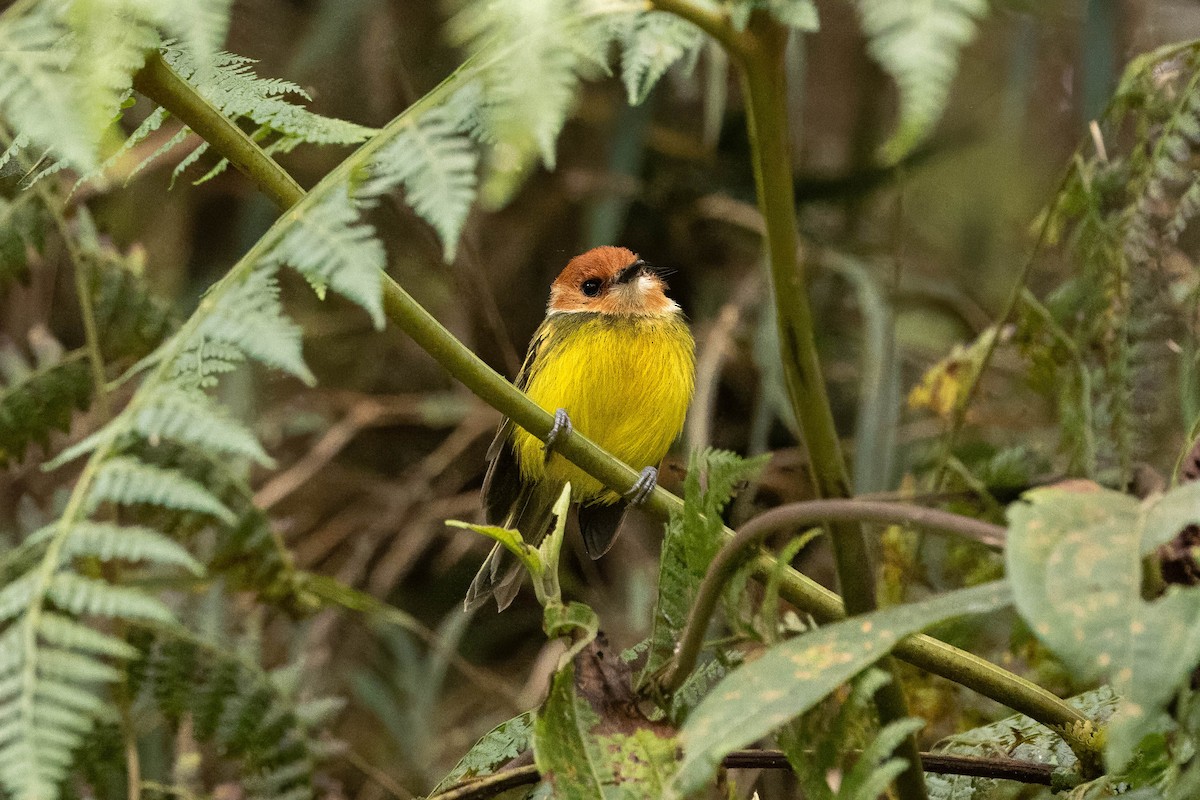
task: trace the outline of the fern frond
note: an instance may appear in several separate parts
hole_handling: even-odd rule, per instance
[[[102,633],[80,623],[65,615],[47,611],[42,614],[39,621],[38,632],[42,639],[50,646],[118,659],[130,659],[136,655],[136,650],[124,641],[115,637]]]
[[[168,64],[219,110],[229,118],[250,120],[256,127],[254,139],[268,141],[268,151],[289,152],[302,143],[325,145],[346,145],[360,143],[375,133],[374,129],[346,121],[318,115],[287,99],[288,94],[310,99],[300,87],[288,81],[258,77],[253,70],[255,60],[222,52],[209,61],[198,60],[191,48],[169,45],[162,51]],[[172,176],[176,178],[207,151],[207,143],[203,143],[176,166]],[[139,170],[183,141],[183,136],[176,136],[139,166]],[[196,182],[203,182],[222,172],[228,163],[224,159]],[[144,137],[149,131],[136,133]]]
[[[78,77],[68,72],[72,60],[69,49],[61,46],[67,32],[42,5],[30,13],[13,18],[9,14],[0,20],[0,115],[33,147],[52,150],[60,158],[84,168],[94,166],[99,132],[89,126],[81,104],[77,102],[81,89]]]
[[[901,97],[897,128],[884,148],[890,162],[897,160],[923,139],[937,122],[946,104],[951,84],[957,71],[959,53],[976,35],[978,22],[988,12],[987,0],[930,0],[916,4],[905,0],[855,0],[870,54],[896,82]]]
[[[452,97],[446,104],[432,109],[399,133],[380,150],[370,169],[372,178],[361,188],[364,193],[379,195],[400,185],[405,189],[407,203],[436,230],[443,244],[445,260],[453,261],[462,227],[476,195],[479,154],[465,134],[468,128],[464,107]]]
[[[695,25],[667,12],[651,11],[634,16],[630,22],[630,29],[622,34],[622,77],[630,104],[636,105],[644,102],[652,89],[673,64],[683,59],[694,57],[703,41],[702,33]]]
[[[122,619],[139,619],[166,623],[174,620],[173,614],[163,603],[141,591],[114,585],[99,579],[89,578],[64,571],[54,575],[47,588],[47,596],[59,607],[76,615],[89,615]]]
[[[363,307],[370,315],[377,330],[384,326],[381,292],[381,271],[386,265],[386,255],[372,227],[361,220],[362,203],[350,194],[338,193],[325,198],[313,205],[264,257],[264,262],[270,265],[290,265],[317,287],[327,286]]]
[[[139,406],[130,421],[132,431],[154,444],[164,440],[196,447],[209,452],[244,457],[265,466],[273,463],[251,431],[233,419],[207,395],[199,391],[168,386],[160,387],[148,396],[144,405]]]
[[[0,113],[19,131],[29,146],[51,155],[50,165],[34,176],[33,182],[68,166],[88,175],[98,166],[99,141],[129,94],[133,74],[143,65],[146,52],[160,43],[160,33],[180,38],[189,47],[198,63],[207,64],[224,37],[229,15],[229,0],[201,3],[184,0],[77,0],[69,4],[39,3],[22,13],[7,14],[0,21]]]
[[[173,368],[187,371],[190,354],[204,360],[206,343],[211,342],[218,344],[217,358],[225,363],[230,348],[238,350],[248,357],[268,366],[281,369],[311,384],[316,380],[303,361],[300,328],[284,316],[274,269],[263,268],[233,277],[234,286],[222,299],[221,303],[206,309],[178,360],[173,359]],[[209,373],[201,366],[196,366],[193,373],[202,377]]]
[[[61,563],[64,567],[71,558],[82,556],[92,556],[104,561],[144,562],[159,565],[182,567],[196,576],[203,574],[204,568],[185,548],[156,530],[144,527],[91,521],[77,523],[67,533],[60,549]],[[48,526],[30,536],[27,544],[39,544],[52,538],[57,532],[55,526]]]
[[[520,179],[538,159],[550,169],[555,165],[555,142],[573,106],[581,78],[607,72],[607,52],[616,30],[613,14],[581,14],[577,4],[568,0],[503,0],[489,3],[461,2],[447,27],[452,41],[476,55],[482,65],[478,77],[486,103],[479,113],[486,138],[495,143],[483,198],[494,205],[504,202]]]
[[[234,518],[231,512],[203,486],[182,476],[177,472],[147,465],[131,458],[122,456],[108,459],[98,469],[85,501],[85,508],[92,510],[106,502],[118,505],[148,504],[172,509],[192,511],[208,514],[223,522],[230,523]]]
[[[13,198],[0,198],[0,297],[3,297],[11,284],[25,279],[28,271],[30,253],[43,250],[47,222],[46,217],[33,201],[36,196],[31,193],[22,193]]]
[[[25,364],[22,356],[9,343],[0,343],[0,374],[3,378],[0,388],[0,467],[22,458],[29,445],[36,442],[47,448],[51,431],[69,432],[73,411],[86,409],[91,400],[94,386],[85,351],[73,351],[57,361],[37,368]],[[25,366],[23,374],[18,371]]]

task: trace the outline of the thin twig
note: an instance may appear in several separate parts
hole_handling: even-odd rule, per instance
[[[410,800],[417,796],[403,787],[384,771],[369,762],[352,748],[346,748],[342,754],[345,758],[350,763],[387,792],[400,800]]]
[[[765,537],[781,529],[817,525],[832,521],[873,522],[888,524],[906,524],[958,534],[997,548],[1003,547],[1004,529],[992,524],[937,509],[892,503],[851,499],[828,499],[799,502],[780,506],[750,520],[724,545],[710,564],[699,588],[674,656],[657,683],[658,691],[668,696],[676,691],[695,667],[709,623],[725,583],[745,559],[746,552],[761,543]]]
[[[1051,786],[1055,769],[1052,765],[1001,757],[987,758],[960,756],[950,754],[920,752],[925,773],[1008,780],[1027,784]],[[524,765],[460,783],[440,793],[430,796],[427,800],[486,800],[512,788],[536,784],[542,779],[536,765]],[[778,750],[740,750],[726,755],[721,764],[728,769],[792,769],[785,754]],[[860,751],[851,751],[850,756],[860,755]]]

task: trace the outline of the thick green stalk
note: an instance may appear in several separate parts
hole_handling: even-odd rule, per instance
[[[535,435],[545,439],[553,423],[552,417],[476,356],[387,275],[383,276],[385,314],[391,322],[407,333],[445,369],[481,399]],[[296,182],[231,121],[205,101],[189,84],[175,76],[148,74],[171,69],[160,58],[151,57],[137,79],[138,89],[201,135],[286,210],[305,196]],[[904,640],[894,651],[910,663],[963,685],[1047,725],[1060,729],[1088,722],[1079,712],[1051,693],[968,652],[922,634]],[[638,474],[576,432],[557,439],[555,450],[615,491],[628,491]],[[839,596],[788,567],[781,583],[781,596],[823,622],[847,616]],[[683,508],[681,499],[659,487],[644,506],[648,512],[662,519]],[[777,570],[775,559],[765,554],[755,560],[757,574],[765,577]]]
[[[788,119],[785,56],[789,30],[766,12],[755,12],[745,33],[731,36],[728,23],[708,12],[698,17],[699,6],[682,0],[657,6],[697,23],[726,44],[740,67],[759,208],[766,227],[766,242],[783,371],[794,415],[801,429],[818,498],[849,498],[849,480],[819,360],[806,280],[799,252]],[[829,524],[836,571],[848,613],[863,614],[876,608],[873,580],[863,528],[856,521]],[[906,759],[908,766],[895,783],[903,800],[919,800],[927,795],[915,736],[909,736],[897,749],[896,754]],[[883,724],[908,716],[907,705],[899,680],[891,680],[874,697]],[[894,665],[886,658],[879,666],[894,673]]]

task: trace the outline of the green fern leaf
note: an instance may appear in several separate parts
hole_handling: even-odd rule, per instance
[[[303,361],[300,328],[284,316],[274,268],[260,268],[252,271],[244,277],[239,277],[237,286],[222,298],[222,302],[208,311],[198,326],[181,359],[192,353],[204,355],[206,342],[213,342],[225,348],[235,348],[254,360],[290,373],[311,384],[316,380]],[[185,360],[174,362],[177,368],[188,369]],[[197,370],[197,374],[204,375],[204,370]]]
[[[79,86],[77,76],[68,72],[71,62],[71,52],[61,45],[66,32],[42,5],[32,12],[15,18],[6,15],[0,22],[0,115],[33,146],[52,149],[56,156],[84,169],[94,168],[99,132],[90,127],[82,106],[78,104]]]
[[[900,113],[897,128],[884,148],[886,158],[894,163],[922,140],[937,122],[946,104],[951,83],[957,71],[959,51],[975,37],[978,21],[988,12],[987,0],[928,0],[919,4],[903,0],[855,0],[870,52],[883,69],[895,79],[900,92]]]
[[[59,607],[74,614],[99,616],[122,619],[138,619],[166,623],[174,622],[174,614],[162,602],[139,590],[114,585],[102,580],[85,577],[68,572],[58,572],[51,578],[46,595]]]
[[[288,100],[287,94],[310,99],[299,86],[284,80],[259,78],[253,71],[254,60],[228,53],[219,53],[210,62],[198,61],[189,47],[167,46],[162,53],[168,64],[219,110],[229,118],[250,120],[258,127],[253,138],[266,142],[267,149],[273,152],[288,152],[300,144],[337,145],[358,144],[376,133],[374,129],[341,120],[320,116]],[[189,153],[174,169],[172,181],[208,151],[207,142]],[[223,171],[227,163],[223,158],[215,167],[196,182],[204,182]],[[156,157],[172,148],[172,144],[152,156]]]
[[[267,466],[273,463],[252,432],[228,416],[227,412],[204,393],[192,387],[166,384],[153,387],[143,401],[109,425],[61,452],[45,466],[53,469],[130,434],[137,434],[154,447],[168,441],[194,447],[215,455],[228,455],[247,458]]]
[[[649,11],[637,15],[631,22],[630,28],[622,37],[622,75],[629,103],[635,105],[643,103],[653,88],[671,66],[682,59],[693,57],[704,40],[701,31],[693,24],[667,12]]]
[[[164,386],[156,388],[134,412],[130,423],[133,430],[154,445],[165,439],[215,453],[243,457],[269,467],[273,462],[252,432],[232,418],[207,395],[200,391]]]
[[[116,682],[123,674],[118,670],[101,661],[66,650],[51,648],[42,648],[39,653],[38,663],[43,675],[49,678],[73,682]]]
[[[575,4],[561,0],[504,0],[488,3],[462,2],[447,28],[454,43],[462,45],[488,65],[478,76],[486,102],[480,110],[479,118],[484,138],[495,143],[482,196],[491,205],[501,205],[538,158],[550,169],[555,165],[555,141],[572,108],[581,77],[607,73],[607,52],[615,32],[612,15],[580,13]]]
[[[310,207],[300,216],[263,259],[269,265],[287,264],[301,273],[314,285],[329,287],[363,307],[370,315],[377,329],[382,329],[384,325],[381,290],[381,271],[386,265],[386,255],[372,227],[361,221],[361,203],[346,194],[335,193]]]
[[[80,522],[71,527],[66,533],[60,550],[61,564],[65,566],[71,558],[82,556],[92,556],[104,561],[119,560],[129,562],[144,562],[162,565],[182,567],[195,575],[202,575],[205,569],[185,548],[156,530],[148,528],[100,522]],[[51,525],[32,535],[28,541],[36,542],[40,539],[49,539],[58,532],[57,526]]]
[[[27,608],[36,586],[38,577],[36,573],[31,572],[18,579],[10,582],[0,590],[0,622],[13,618]]]
[[[372,178],[360,190],[368,195],[381,194],[397,186],[404,186],[407,203],[436,230],[442,242],[446,261],[453,261],[462,228],[476,195],[478,156],[475,148],[464,134],[466,126],[462,117],[462,107],[452,98],[447,104],[426,112],[411,126],[401,131],[381,149],[371,168]]]
[[[137,655],[137,651],[123,640],[100,632],[82,624],[65,615],[47,611],[42,613],[38,625],[38,634],[50,646],[120,659],[129,659]]]
[[[0,384],[0,467],[22,458],[29,445],[36,442],[47,448],[53,430],[69,431],[73,411],[86,409],[92,398],[94,384],[84,351],[80,350],[66,355],[61,361],[30,370],[15,380]],[[0,369],[0,373],[14,374],[13,366],[19,366],[23,360],[15,350],[0,344],[0,362],[8,363],[8,370]]]
[[[11,199],[0,197],[0,297],[4,296],[11,283],[25,280],[28,272],[29,256],[31,251],[39,252],[43,249],[48,221],[46,215],[33,200],[36,196],[31,193],[22,193]]]
[[[86,507],[93,510],[102,503],[109,502],[119,505],[148,504],[171,509],[193,511],[208,514],[227,524],[234,520],[233,514],[201,484],[181,476],[178,472],[147,465],[128,457],[116,457],[108,460],[99,468],[87,497]]]

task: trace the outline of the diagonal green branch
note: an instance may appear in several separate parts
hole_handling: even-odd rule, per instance
[[[536,436],[546,438],[554,419],[461,343],[389,276],[384,275],[384,308],[387,318],[410,336],[446,370],[480,398]],[[151,57],[136,79],[140,92],[164,107],[208,141],[291,214],[305,195],[296,182],[252,141],[185,82],[162,73],[171,69],[159,58]],[[907,638],[894,652],[902,659],[967,687],[1060,731],[1089,722],[1076,709],[1046,690],[975,655],[924,635]],[[556,450],[615,491],[628,491],[638,477],[637,473],[575,432],[557,439]],[[821,621],[833,621],[847,615],[840,597],[788,567],[781,583],[781,596]],[[658,487],[646,505],[648,512],[662,518],[682,509],[682,499]],[[776,561],[766,553],[754,560],[758,574],[765,576],[777,570]],[[435,102],[446,82],[420,102]],[[359,162],[358,153],[346,161]]]

